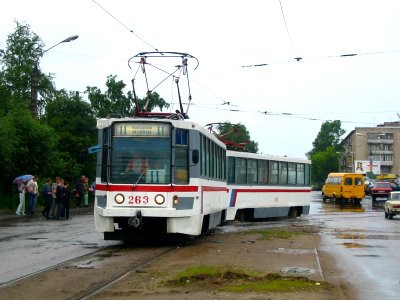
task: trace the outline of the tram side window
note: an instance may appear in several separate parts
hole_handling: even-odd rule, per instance
[[[279,184],[287,184],[288,182],[288,163],[286,162],[280,162],[279,171]]]
[[[176,129],[175,142],[176,146],[175,151],[175,183],[180,184],[188,184],[188,130]]]
[[[288,184],[295,185],[296,183],[296,163],[293,163],[289,162],[288,165]]]
[[[201,175],[204,176],[206,175],[206,143],[206,139],[202,134],[201,136],[201,149],[200,153],[201,167]]]
[[[244,158],[236,158],[235,167],[235,183],[238,184],[245,184],[246,182],[246,159]]]
[[[253,159],[248,159],[247,162],[247,183],[250,184],[256,184],[257,182],[257,160]]]
[[[310,179],[311,175],[310,172],[311,166],[309,165],[305,165],[305,183],[303,184],[308,185],[310,185],[311,177]]]
[[[233,157],[228,157],[228,170],[227,179],[228,183],[235,183],[235,158]]]
[[[297,164],[297,185],[304,185],[305,183],[305,175],[304,166],[306,165],[302,164]],[[329,181],[329,178],[328,179]]]
[[[268,182],[268,161],[264,160],[259,160],[258,163],[258,183],[261,184],[267,184]]]
[[[279,168],[279,163],[276,161],[270,161],[270,165],[269,169],[270,173],[269,172],[270,183],[273,184],[277,184],[278,182],[278,178],[279,172],[278,174]]]

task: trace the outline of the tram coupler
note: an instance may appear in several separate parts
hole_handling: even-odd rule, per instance
[[[138,212],[137,210],[136,216],[130,217],[128,220],[128,224],[133,227],[138,228],[142,225],[142,215],[140,209]]]

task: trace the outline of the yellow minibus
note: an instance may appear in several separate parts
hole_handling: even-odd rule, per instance
[[[362,174],[354,173],[330,173],[328,176],[322,189],[322,196],[324,203],[328,199],[338,200],[341,204],[347,201],[352,201],[358,205],[365,196],[365,185],[364,178]]]

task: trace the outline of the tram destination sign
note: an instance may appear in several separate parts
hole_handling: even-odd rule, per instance
[[[114,136],[125,136],[146,137],[170,137],[170,125],[163,123],[138,123],[129,122],[125,123],[118,123],[114,125]]]

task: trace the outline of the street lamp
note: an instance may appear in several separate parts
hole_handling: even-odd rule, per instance
[[[57,46],[62,43],[66,43],[69,42],[76,40],[79,36],[78,35],[74,35],[65,39],[40,53],[35,63],[32,74],[31,83],[31,111],[33,116],[36,117],[38,116],[38,101],[39,79],[40,73],[39,68],[39,60],[43,55],[43,54]]]

